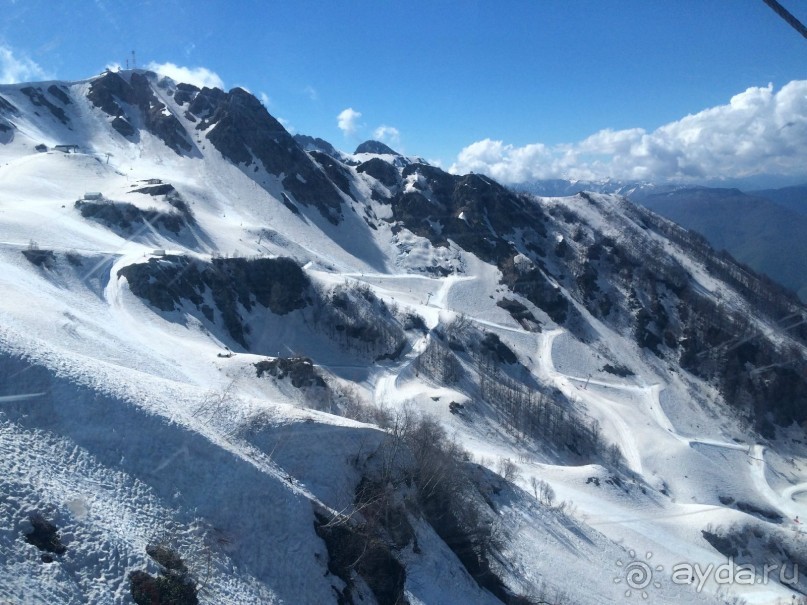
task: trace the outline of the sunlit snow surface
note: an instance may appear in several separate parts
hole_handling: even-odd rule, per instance
[[[204,586],[199,596],[204,603],[335,603],[325,545],[314,533],[314,506],[339,512],[350,504],[359,476],[351,460],[368,454],[383,436],[376,428],[307,408],[298,391],[255,377],[256,355],[219,356],[226,348],[239,349],[185,312],[160,313],[132,294],[118,269],[153,258],[155,250],[198,256],[292,255],[316,284],[362,283],[387,302],[421,315],[429,328],[463,314],[478,327],[497,333],[537,378],[558,389],[601,425],[606,439],[618,445],[629,465],[652,489],[615,487],[602,466],[565,466],[545,451],[515,441],[491,414],[468,420],[449,412],[449,401],[464,402],[466,395],[419,377],[411,365],[429,337],[412,337],[410,350],[399,360],[368,365],[318,335],[296,315],[253,317],[253,340],[282,357],[316,346],[315,363],[336,380],[353,381],[364,400],[394,409],[411,404],[439,418],[477,460],[493,468],[501,457],[512,459],[521,471],[517,485],[496,497],[502,524],[513,538],[506,550],[505,583],[523,593],[547,585],[549,597],[594,604],[644,600],[640,590],[629,595],[624,569],[633,560],[652,560],[655,583],[644,589],[654,603],[720,603],[714,581],[700,591],[671,583],[669,571],[678,562],[720,565],[725,560],[700,535],[709,524],[726,526],[749,516],[718,503],[719,494],[769,505],[789,520],[806,515],[807,461],[789,451],[746,441],[740,428],[709,404],[717,395],[693,379],[682,377],[643,355],[632,341],[590,318],[599,334],[596,346],[581,343],[543,316],[543,333],[528,333],[495,303],[499,271],[454,247],[438,248],[404,230],[394,235],[383,221],[374,231],[362,221],[363,204],[346,200],[345,222],[334,227],[310,207],[297,217],[282,204],[280,179],[263,173],[249,177],[199,137],[200,157],[180,157],[145,131],[135,146],[109,128],[106,117],[83,99],[88,83],[72,84],[71,130],[46,115],[18,119],[15,139],[0,150],[0,603],[129,603],[127,574],[134,569],[157,570],[144,549],[151,541],[170,541]],[[144,225],[125,237],[82,217],[73,204],[89,191],[145,209],[164,203],[133,191],[150,178],[172,184],[189,204],[197,224],[179,237]],[[400,554],[407,567],[406,593],[411,603],[496,603],[491,595],[481,590],[423,521],[416,528],[421,554],[409,547]],[[59,527],[67,554],[47,565],[24,539],[32,511],[40,511]],[[753,603],[789,602],[791,592],[778,585],[728,588]],[[564,516],[539,505],[529,486],[532,476],[548,481],[568,508]],[[665,242],[702,284],[730,304],[739,297]],[[32,247],[55,252],[49,267],[36,267],[20,253]],[[600,371],[606,360],[629,366],[637,374],[623,379]],[[607,231],[615,219],[589,205],[585,219]],[[79,144],[79,154],[33,151],[38,144]],[[434,260],[459,270],[443,278],[419,271]],[[362,176],[353,185],[380,218],[389,210],[371,200]],[[31,105],[14,87],[0,87],[0,94],[20,108]],[[194,133],[173,99],[157,90],[169,109]],[[557,197],[543,203],[563,205],[572,201]]]

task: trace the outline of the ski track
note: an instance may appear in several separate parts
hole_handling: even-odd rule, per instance
[[[759,444],[747,444],[727,442],[705,437],[686,437],[677,432],[662,408],[659,395],[664,386],[657,384],[646,386],[639,386],[573,376],[563,375],[555,369],[552,357],[552,342],[565,330],[557,329],[542,335],[539,351],[541,369],[562,391],[568,391],[572,382],[578,383],[576,394],[582,400],[608,414],[622,440],[620,446],[631,469],[642,475],[641,456],[635,439],[618,411],[603,398],[597,397],[584,388],[579,388],[579,383],[601,386],[618,391],[631,391],[643,394],[643,398],[658,426],[673,436],[691,447],[696,444],[744,452],[748,455],[751,466],[751,475],[753,483],[758,492],[773,506],[783,513],[785,517],[792,520],[804,513],[804,508],[794,502],[793,497],[807,490],[807,482],[792,486],[778,493],[772,488],[766,477],[765,447]]]
[[[539,335],[537,349],[538,371],[567,396],[595,409],[607,417],[618,437],[618,443],[630,469],[643,476],[642,454],[634,433],[620,411],[620,407],[608,398],[589,390],[587,386],[598,386],[616,393],[623,392],[638,394],[651,417],[664,432],[690,447],[699,445],[744,452],[749,456],[753,484],[761,495],[788,518],[793,520],[803,510],[793,497],[807,490],[807,482],[792,486],[777,494],[766,479],[765,449],[762,445],[727,442],[707,437],[687,437],[677,431],[662,407],[659,396],[665,385],[658,383],[645,386],[564,374],[556,369],[552,355],[553,342],[566,330],[559,328]],[[428,343],[428,336],[420,340],[399,363],[383,369],[371,385],[376,402],[386,403],[406,401],[414,395],[442,393],[443,389],[433,388],[421,382],[413,389],[401,390],[401,377]],[[391,280],[396,279],[415,279],[441,282],[427,306],[445,309],[451,289],[457,282],[475,279],[471,276],[451,276],[439,279],[419,275],[403,274],[352,273],[349,277]],[[498,330],[524,334],[524,330],[476,318],[468,317],[474,323]]]
[[[298,480],[295,471],[337,474],[339,460],[355,457],[351,434],[339,452],[328,451],[324,462],[290,458],[287,472],[281,453],[225,434],[193,411],[203,386],[214,388],[229,378],[212,370],[209,360],[220,347],[215,337],[177,319],[184,313],[158,315],[133,296],[118,272],[124,266],[145,261],[157,247],[200,258],[231,250],[294,257],[322,282],[334,284],[348,279],[368,285],[379,297],[420,314],[431,328],[461,313],[474,324],[508,335],[522,358],[530,356],[531,372],[597,418],[622,452],[630,470],[650,481],[655,473],[648,435],[664,445],[713,448],[746,455],[749,471],[741,478],[763,499],[790,520],[807,512],[797,497],[807,491],[807,480],[776,491],[773,455],[763,446],[681,434],[662,407],[660,394],[667,386],[656,377],[639,384],[562,372],[561,354],[552,345],[566,330],[560,328],[538,334],[476,316],[506,317],[485,298],[480,304],[474,297],[499,279],[479,261],[470,271],[443,276],[412,273],[378,273],[396,264],[397,248],[382,250],[378,235],[378,257],[362,257],[365,248],[346,246],[314,211],[297,218],[276,204],[283,189],[277,178],[266,174],[244,178],[244,172],[210,150],[195,159],[159,156],[162,144],[146,134],[137,149],[102,129],[96,110],[78,102],[78,118],[72,123],[97,136],[93,154],[32,154],[14,158],[8,151],[0,168],[0,189],[24,218],[9,222],[0,246],[18,253],[36,238],[50,251],[102,256],[81,280],[103,273],[108,281],[97,289],[106,307],[102,312],[121,342],[132,343],[131,359],[111,360],[96,358],[54,365],[83,369],[95,384],[114,385],[114,392],[144,403],[144,411],[163,418],[168,429],[180,427],[199,437],[205,453],[227,453],[250,475],[270,478],[267,487],[329,511],[329,483]],[[35,482],[48,489],[109,499],[100,520],[123,535],[135,516],[143,530],[173,513],[172,503],[122,471],[112,473],[66,439],[40,443],[40,435],[0,423],[0,447],[9,466],[20,475],[13,480],[20,493],[32,493],[25,468],[36,469]],[[693,528],[682,524],[666,529],[659,519],[715,514],[716,520],[727,507],[683,501],[664,504],[604,487],[601,493],[582,483],[590,475],[605,477],[608,470],[593,464],[579,467],[527,461],[518,464],[529,472],[519,484],[525,489],[528,476],[546,477],[582,503],[580,516],[591,526],[619,526],[596,545],[643,542],[678,555],[715,555],[681,535]],[[357,384],[369,391],[376,404],[398,407],[414,399],[441,396],[443,418],[475,456],[516,456],[529,453],[495,422],[470,423],[449,413],[444,396],[461,393],[416,376],[413,365],[433,336],[418,337],[400,360],[368,365],[315,364],[325,370],[348,367],[366,371]],[[188,227],[191,237],[179,240],[164,236],[149,223],[126,239],[67,210],[54,213],[88,190],[103,191],[113,199],[127,196],[135,179],[162,177],[190,199],[198,223]],[[557,534],[572,554],[547,546],[546,553],[526,547],[515,553],[529,573],[542,575],[559,561],[573,561],[569,574],[614,564],[585,543],[589,536]],[[686,267],[704,292],[721,294],[732,306],[743,306],[739,296],[711,278],[700,264],[691,262],[679,248],[662,239],[664,246]],[[154,463],[153,474],[188,462],[189,448],[184,442]],[[430,581],[458,584],[454,568],[438,557],[429,562]],[[32,126],[20,128],[19,137],[51,144],[69,133],[64,129],[42,131]],[[531,507],[521,539],[554,515],[547,510],[533,517]],[[44,395],[31,392],[0,397],[0,404],[11,404]],[[523,492],[502,508],[503,519],[507,507],[538,506]],[[603,217],[589,205],[579,209],[593,225]],[[81,458],[80,465],[51,466],[52,458]],[[159,97],[191,129],[172,99],[158,92]],[[559,556],[542,567],[528,557]],[[119,579],[133,561],[113,565]],[[758,319],[758,329],[773,337],[774,329]],[[120,501],[115,494],[125,484],[131,497]],[[580,594],[606,588],[589,581]],[[99,162],[107,150],[114,151],[112,165]],[[293,412],[271,412],[291,423]],[[572,514],[563,523],[580,532]],[[617,602],[604,594],[588,602]],[[412,603],[441,602],[413,596]],[[121,427],[142,439],[134,425]],[[308,458],[310,451],[303,448],[293,454]],[[471,287],[454,289],[460,283],[476,281]],[[54,353],[68,354],[68,348],[58,346]],[[18,140],[0,150],[16,148]],[[47,278],[59,285],[59,275]],[[301,586],[301,603],[307,594]]]

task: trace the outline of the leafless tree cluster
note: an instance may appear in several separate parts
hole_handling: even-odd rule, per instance
[[[503,372],[482,371],[480,375],[480,390],[482,398],[498,412],[500,422],[511,430],[517,439],[533,439],[550,444],[559,449],[565,448],[586,460],[606,461],[612,464],[620,462],[608,456],[607,446],[602,436],[598,423],[589,421],[576,414],[569,406],[555,400],[554,396],[543,391],[529,388]]]
[[[556,496],[553,487],[545,481],[533,476],[530,483],[532,489],[535,497],[542,504],[548,507],[552,507],[555,501]]]
[[[459,380],[461,373],[461,365],[454,353],[444,341],[437,337],[431,337],[426,348],[418,357],[414,363],[414,367],[418,375],[423,375],[436,382],[449,385],[454,384]]]
[[[371,360],[398,357],[406,343],[403,327],[384,302],[376,297],[368,287],[345,282],[322,295],[320,304],[316,305],[313,317],[315,327],[347,350]]]

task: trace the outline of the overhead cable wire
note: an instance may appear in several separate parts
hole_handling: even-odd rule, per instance
[[[807,39],[807,27],[803,24],[790,12],[776,0],[762,0],[764,2],[792,27],[804,37]]]

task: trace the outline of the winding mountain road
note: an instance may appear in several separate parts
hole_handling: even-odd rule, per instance
[[[788,487],[780,493],[772,488],[766,477],[765,447],[759,444],[747,444],[722,441],[704,437],[687,437],[678,433],[664,411],[660,401],[661,383],[645,386],[625,384],[616,382],[585,378],[563,374],[555,368],[551,349],[556,338],[565,332],[561,328],[540,335],[538,350],[539,371],[565,394],[578,398],[586,405],[597,410],[609,420],[618,438],[618,444],[631,470],[642,474],[641,452],[634,435],[614,404],[607,398],[587,389],[578,388],[580,384],[594,385],[623,392],[639,393],[647,406],[651,416],[660,427],[671,436],[690,446],[701,445],[745,452],[749,458],[752,482],[759,493],[789,520],[807,514],[807,506],[795,501],[794,497],[807,491],[807,481]]]

